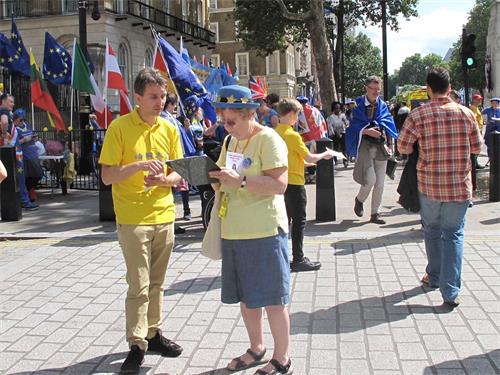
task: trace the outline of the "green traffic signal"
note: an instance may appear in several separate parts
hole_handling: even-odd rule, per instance
[[[467,57],[466,63],[468,67],[471,67],[475,65],[475,59],[470,57],[468,59]]]

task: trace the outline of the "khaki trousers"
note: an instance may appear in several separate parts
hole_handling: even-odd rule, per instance
[[[174,244],[174,223],[153,225],[117,225],[118,238],[124,257],[127,269],[126,278],[129,287],[126,299],[126,335],[129,346],[137,345],[143,350],[147,350],[148,343],[145,338],[152,338],[162,325],[163,284],[169,260]]]

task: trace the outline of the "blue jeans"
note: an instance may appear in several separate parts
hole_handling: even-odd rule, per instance
[[[470,201],[456,202],[443,202],[432,200],[421,193],[419,195],[421,208],[420,212],[424,229],[425,246],[427,255],[428,263],[426,271],[429,276],[429,285],[439,285],[442,296],[445,301],[452,301],[456,299],[460,291],[461,283],[461,274],[463,255],[463,243],[465,219],[465,215]]]

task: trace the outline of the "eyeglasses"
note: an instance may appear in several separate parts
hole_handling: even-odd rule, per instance
[[[376,91],[380,91],[380,87],[378,86],[373,87],[375,86],[366,86],[364,87],[370,90]]]

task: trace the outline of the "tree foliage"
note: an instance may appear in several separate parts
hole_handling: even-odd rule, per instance
[[[381,53],[380,49],[372,45],[370,38],[362,33],[355,36],[347,35],[345,39],[345,85],[346,97],[353,98],[363,94],[364,90],[363,86],[365,78],[371,75],[375,75],[382,76],[383,65]]]
[[[469,79],[470,87],[482,90],[485,86],[484,65],[487,52],[487,40],[488,28],[490,16],[491,0],[476,0],[476,4],[469,13],[468,21],[464,26],[467,32],[475,34],[476,38],[475,44],[476,48],[476,54],[477,68],[473,69],[469,71]],[[452,87],[458,88],[463,86],[463,76],[460,51],[461,45],[461,34],[454,46],[454,50],[450,62],[450,73],[452,80]]]

